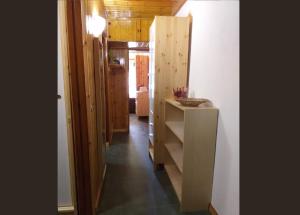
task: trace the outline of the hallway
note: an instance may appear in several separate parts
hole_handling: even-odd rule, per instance
[[[117,133],[113,135],[112,145],[108,148],[106,156],[107,166],[106,176],[101,195],[100,205],[97,214],[102,215],[166,215],[187,214],[208,215],[208,212],[199,213],[179,213],[179,204],[176,195],[165,171],[162,170],[154,172],[152,162],[148,154],[148,122],[144,119],[138,119],[135,114],[130,114],[130,130],[129,134],[125,133]]]

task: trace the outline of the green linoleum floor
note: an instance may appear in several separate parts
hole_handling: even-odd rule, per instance
[[[106,154],[107,168],[100,204],[98,210],[97,215],[178,215],[182,214],[201,215],[209,215],[208,211],[189,213],[180,213],[179,208],[179,204],[176,195],[165,171],[162,170],[154,171],[151,159],[148,154],[148,123],[146,118],[138,119],[136,115],[130,114],[130,133],[120,133],[114,134],[112,144],[108,149]]]

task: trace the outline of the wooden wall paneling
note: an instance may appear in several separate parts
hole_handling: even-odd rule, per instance
[[[106,134],[105,130],[106,126],[105,101],[105,93],[104,70],[104,64],[103,51],[103,47],[98,38],[94,38],[93,41],[94,65],[94,78],[95,86],[96,108],[96,116],[97,138],[97,149],[96,151],[98,155],[99,173],[99,185],[97,188],[96,200],[95,206],[97,207],[99,204],[100,193],[102,188],[103,182],[102,177],[105,167],[105,152]]]
[[[153,21],[153,18],[141,18],[140,21],[140,36],[139,41],[149,41],[149,33],[150,27]]]
[[[138,39],[139,19],[132,18],[134,19],[128,19],[124,20],[122,19],[110,20],[106,21],[108,22],[108,32],[109,36],[108,36],[110,41],[137,41]]]
[[[119,68],[114,68],[116,69],[112,69],[113,91],[113,98],[114,108],[113,106],[114,112],[114,130],[127,130],[127,116],[128,114],[126,110],[126,107],[128,103],[128,100],[126,92],[126,79],[127,73],[126,75],[126,70],[122,68],[118,69]]]
[[[105,8],[103,0],[84,0],[82,1],[86,1],[87,8],[86,6],[86,8],[87,14],[92,15],[93,12],[95,12],[99,15],[103,17],[107,17],[106,16]]]
[[[94,46],[93,44],[94,38],[92,35],[87,34],[86,29],[86,24],[85,20],[87,15],[92,15],[93,11],[97,11],[96,12],[101,15],[103,13],[103,9],[100,3],[95,1],[83,0],[81,6],[81,19],[85,21],[82,24],[82,40],[83,46],[84,66],[85,82],[86,94],[87,116],[88,122],[89,150],[90,170],[91,192],[91,197],[93,210],[92,213],[95,214],[96,209],[98,205],[99,195],[101,188],[101,181],[102,175],[100,161],[104,159],[103,155],[99,153],[99,144],[101,144],[98,139],[97,120],[97,113],[95,77],[95,73]]]
[[[110,49],[110,51],[113,56],[120,57],[124,58],[125,62],[124,67],[110,67],[111,72],[110,73],[111,95],[112,101],[113,107],[112,105],[113,113],[113,130],[117,132],[117,131],[121,131],[126,132],[129,130],[129,97],[128,82],[129,58],[129,54],[128,49]]]
[[[98,149],[97,128],[96,107],[95,82],[94,77],[93,44],[93,37],[90,35],[86,35],[86,39],[84,45],[85,49],[85,56],[86,76],[87,98],[88,114],[89,136],[89,146],[91,175],[92,199],[93,203],[93,207],[96,208],[96,199],[98,191],[100,184],[100,177],[99,156]]]
[[[61,24],[61,39],[63,62],[63,71],[64,85],[65,99],[67,123],[67,129],[68,149],[70,172],[71,195],[72,199],[72,213],[75,214],[77,213],[77,205],[75,177],[74,155],[73,138],[74,133],[73,132],[73,126],[72,111],[71,106],[72,108],[71,97],[71,79],[70,74],[71,76],[70,66],[69,45],[68,37],[67,14],[67,1],[59,1],[58,6],[59,20]]]
[[[186,1],[187,0],[150,0],[152,1],[146,0],[113,0],[115,1],[108,0],[104,0],[104,4],[108,17],[112,19],[115,18],[142,18],[140,17],[147,18],[152,18],[155,16],[171,16],[171,15],[175,16],[176,14]]]
[[[87,117],[88,121],[88,138],[90,170],[91,192],[91,198],[92,202],[93,212],[94,213],[96,203],[97,189],[99,185],[100,175],[98,166],[97,139],[96,117],[95,102],[95,95],[94,76],[93,47],[92,36],[86,33],[86,25],[85,20],[82,23],[82,41],[83,45],[84,67],[86,94]],[[81,10],[82,12],[82,19],[83,21],[87,15],[90,15],[89,10],[89,2],[86,0],[82,2]]]
[[[177,2],[179,0],[150,0],[152,1],[146,0],[117,0],[113,1],[109,0],[104,0],[104,4],[109,18],[119,18],[142,17],[148,17],[152,18],[156,15],[171,15],[172,13],[173,7]]]
[[[107,21],[108,25],[108,30],[109,40],[112,41],[142,41],[146,42],[149,41],[149,29],[151,24],[153,20],[153,18],[130,18],[126,19],[110,19]]]
[[[70,88],[73,130],[74,156],[76,181],[77,211],[79,215],[84,214],[95,214],[92,203],[91,196],[90,165],[90,159],[88,139],[88,123],[86,97],[85,74],[85,69],[83,51],[83,44],[82,39],[83,35],[82,28],[82,1],[66,1],[67,9],[68,42],[69,42],[68,50],[70,61]]]
[[[109,73],[108,54],[108,44],[107,37],[103,37],[103,42],[104,60],[104,65],[105,85],[106,111],[106,141],[110,144],[112,141],[112,132],[113,128],[112,113],[112,109],[111,96],[110,90],[111,90],[109,77],[110,79]]]

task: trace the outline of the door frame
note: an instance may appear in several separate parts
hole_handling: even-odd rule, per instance
[[[81,7],[83,2],[79,0],[66,0],[67,35],[69,60],[69,75],[70,99],[73,140],[74,169],[76,194],[76,209],[77,215],[89,215],[96,214],[92,206],[91,193],[90,170],[89,153],[88,130],[87,108],[86,99],[86,93],[84,67],[83,47],[82,34],[83,36],[82,28]]]

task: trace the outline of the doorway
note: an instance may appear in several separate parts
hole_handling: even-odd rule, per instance
[[[149,114],[149,105],[148,86],[149,80],[148,76],[149,70],[149,51],[145,51],[129,50],[129,76],[128,80],[129,90],[129,114],[135,115],[139,118],[147,118]]]

